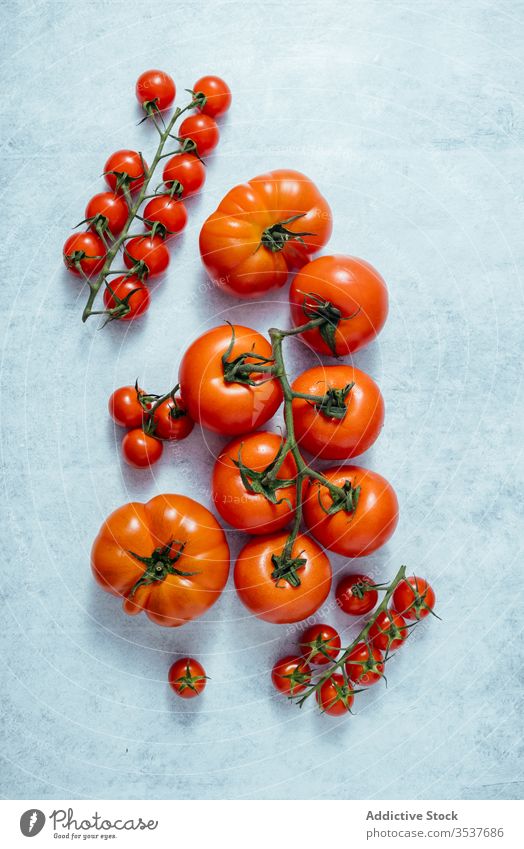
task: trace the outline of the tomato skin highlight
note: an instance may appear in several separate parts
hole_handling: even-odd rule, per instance
[[[158,438],[169,441],[179,441],[185,439],[191,432],[194,426],[194,422],[188,414],[184,403],[180,395],[176,395],[175,398],[180,415],[173,416],[172,413],[176,409],[172,399],[170,398],[163,402],[153,413],[154,431],[154,435]]]
[[[333,716],[340,716],[349,712],[354,700],[354,694],[346,684],[342,675],[335,672],[330,678],[325,681],[316,695],[317,702],[323,713]]]
[[[200,110],[200,112],[213,118],[223,115],[230,108],[232,100],[231,90],[225,81],[218,77],[211,75],[207,75],[197,80],[193,87],[194,94],[203,93],[207,99],[205,104]]]
[[[133,192],[138,191],[143,185],[145,176],[144,165],[147,170],[147,163],[143,162],[138,152],[126,149],[122,149],[117,151],[110,155],[105,164],[104,169],[104,176],[107,183],[114,192],[117,187],[117,174],[127,174],[129,178],[132,178],[129,184],[129,189]]]
[[[108,407],[109,413],[114,422],[121,427],[130,428],[136,428],[141,426],[143,419],[144,411],[140,403],[137,398],[137,392],[135,386],[124,386],[116,389],[109,398]]]
[[[245,466],[255,472],[263,472],[275,459],[283,443],[282,438],[277,434],[266,432],[258,432],[253,434],[236,438],[223,449],[215,464],[212,477],[212,493],[215,506],[223,519],[235,528],[257,536],[280,530],[289,524],[294,514],[296,503],[296,487],[294,482],[290,485],[276,490],[275,496],[280,503],[273,504],[262,494],[249,492],[245,487],[239,470],[235,463],[240,459]],[[297,472],[296,464],[290,452],[284,460],[276,476],[276,480],[293,480]]]
[[[381,652],[376,646],[363,642],[359,642],[354,648],[349,655],[345,667],[347,676],[359,686],[370,686],[376,683],[382,679],[384,675],[384,667],[383,656]]]
[[[122,321],[130,321],[140,316],[148,310],[150,303],[150,294],[148,289],[145,285],[138,277],[134,276],[126,277],[125,275],[113,279],[110,283],[111,291],[106,287],[104,291],[103,298],[105,308],[109,310],[119,307],[115,297],[122,301],[128,296],[130,296],[127,302],[130,308],[129,312],[121,315],[117,320]]]
[[[142,73],[138,78],[136,85],[135,91],[137,99],[141,105],[154,101],[157,108],[160,111],[167,109],[174,101],[176,94],[176,87],[172,77],[165,72],[156,69],[152,69]]]
[[[164,272],[168,268],[170,257],[168,249],[161,238],[157,236],[152,237],[148,236],[140,236],[130,240],[127,244],[124,255],[124,263],[129,268],[133,268],[135,263],[142,262],[145,264],[148,270],[148,277],[154,277]]]
[[[186,198],[199,192],[205,182],[206,176],[205,166],[195,155],[187,153],[185,154],[177,154],[168,160],[163,171],[163,180],[169,189],[175,181],[179,182],[183,189],[181,196]]]
[[[368,635],[369,639],[373,646],[383,652],[390,652],[399,648],[404,643],[408,636],[408,632],[404,618],[394,610],[390,608],[388,611],[383,611],[378,615],[376,620],[371,627]]]
[[[378,591],[373,589],[364,590],[361,598],[357,595],[353,593],[353,589],[361,585],[365,586],[374,584],[373,580],[367,576],[359,573],[353,573],[343,576],[339,581],[336,588],[336,598],[338,606],[346,613],[353,616],[362,616],[372,611],[378,602]]]
[[[338,657],[341,647],[341,640],[339,634],[332,626],[325,624],[313,624],[306,629],[302,634],[300,640],[300,650],[307,662],[316,665],[325,665]]]
[[[254,538],[245,545],[238,555],[234,572],[234,580],[237,593],[242,603],[257,617],[271,623],[284,624],[301,621],[311,615],[323,604],[329,593],[332,577],[331,566],[327,557],[312,538],[303,534],[298,535],[291,552],[293,558],[303,557],[306,561],[305,566],[297,570],[301,582],[299,587],[291,586],[289,582],[283,580],[277,583],[271,576],[275,568],[272,559],[272,554],[281,555],[288,536],[286,531],[272,535]]]
[[[288,655],[278,660],[274,665],[271,674],[272,683],[277,691],[288,696],[296,696],[304,692],[312,677],[312,672],[310,667],[304,658],[291,655]]]
[[[163,454],[163,445],[161,441],[145,433],[142,428],[135,428],[127,432],[123,437],[121,447],[123,457],[127,464],[140,469],[149,467],[157,462]]]
[[[204,668],[200,662],[193,658],[187,657],[183,657],[175,661],[169,669],[168,678],[169,683],[174,692],[180,697],[184,699],[189,699],[197,697],[202,693],[205,688],[207,682],[207,678]]]
[[[294,399],[292,405],[295,435],[301,447],[320,459],[348,459],[367,451],[379,436],[384,420],[384,402],[379,388],[369,375],[355,367],[346,365],[318,366],[307,370],[297,377],[292,385],[293,391],[304,394],[321,396],[333,390],[342,390],[353,382],[345,401],[346,412],[343,418],[329,417],[312,402],[304,399]]]
[[[322,474],[334,485],[342,487],[346,481],[350,481],[353,488],[361,487],[357,506],[353,513],[348,513],[343,509],[331,515],[327,514],[319,502],[319,497],[326,510],[333,504],[332,496],[323,484],[310,479],[306,485],[303,509],[305,523],[311,533],[325,548],[348,557],[359,557],[368,555],[380,548],[388,541],[394,532],[398,523],[398,499],[391,485],[379,474],[361,467],[349,465],[325,469]]]
[[[393,607],[400,615],[409,620],[419,620],[429,616],[435,605],[436,599],[435,594],[432,588],[425,579],[413,576],[405,579],[399,583],[394,592],[392,602]]]
[[[103,241],[95,232],[87,231],[88,232],[75,233],[68,237],[63,247],[63,259],[67,269],[75,275],[80,276],[80,272],[70,258],[74,253],[83,251],[87,256],[80,260],[80,265],[84,273],[89,277],[97,275],[102,269],[104,265],[106,257],[106,249]]]
[[[129,214],[129,209],[123,196],[112,192],[102,192],[93,196],[86,206],[85,213],[85,218],[88,219],[98,216],[104,216],[107,220],[107,227],[113,236],[119,235],[126,225]]]
[[[202,157],[208,155],[218,144],[220,136],[218,127],[214,119],[206,114],[197,114],[189,116],[182,121],[178,131],[178,137],[182,139],[190,139],[194,141],[197,149],[198,155]]]
[[[231,340],[232,328],[227,324],[206,332],[191,344],[182,358],[179,373],[180,390],[191,417],[203,427],[225,435],[235,436],[256,430],[272,417],[282,402],[284,396],[278,379],[267,380],[267,375],[260,373],[260,381],[253,386],[225,382],[221,358],[228,350]],[[243,353],[250,351],[269,358],[272,353],[271,345],[265,338],[255,331],[240,325],[233,325],[235,340],[229,359],[234,359]],[[250,376],[256,380],[254,371]]]
[[[331,235],[332,219],[330,207],[315,185],[304,175],[296,171],[280,169],[256,177],[231,189],[204,223],[200,233],[199,245],[202,261],[211,280],[220,288],[237,297],[249,299],[263,297],[270,289],[283,287],[291,271],[307,263],[311,255],[323,247]],[[302,237],[303,242],[293,239],[285,240],[281,250],[273,250],[263,242],[268,231],[298,215],[297,219],[284,225],[292,233],[311,233]]]
[[[334,305],[347,320],[339,322],[334,335],[336,356],[345,357],[373,341],[385,324],[388,312],[388,293],[386,283],[376,269],[364,260],[352,256],[334,255],[319,257],[301,269],[292,282],[289,294],[292,322],[295,327],[303,325],[308,319],[304,311],[304,300],[310,307],[313,303],[307,296],[312,293]],[[300,335],[310,347],[324,355],[335,356],[318,329],[312,329]]]
[[[169,195],[160,195],[151,199],[144,209],[143,216],[145,224],[150,227],[156,222],[162,225],[166,232],[165,238],[169,238],[177,234],[183,230],[187,223],[188,217],[186,207],[182,202],[169,197]]]

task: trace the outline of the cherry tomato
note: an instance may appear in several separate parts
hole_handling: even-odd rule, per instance
[[[361,616],[370,612],[376,605],[378,601],[378,591],[372,588],[375,582],[370,578],[365,575],[353,573],[345,576],[340,579],[337,585],[336,592],[336,600],[338,605],[345,613],[355,616]]]
[[[151,227],[156,223],[161,225],[161,230],[156,232],[163,237],[170,237],[182,231],[186,225],[187,221],[187,212],[185,206],[181,201],[173,199],[168,195],[160,195],[151,199],[144,209],[143,215],[144,221],[146,226]]]
[[[103,297],[104,305],[107,310],[116,310],[114,317],[122,321],[131,321],[147,311],[150,304],[150,294],[148,289],[142,281],[137,276],[121,276],[111,280],[109,284],[111,290],[106,286]]]
[[[229,86],[220,77],[209,75],[201,78],[194,84],[193,89],[195,94],[201,93],[205,95],[206,101],[200,112],[213,118],[224,114],[230,108],[232,97]]]
[[[290,655],[282,658],[276,662],[272,670],[271,676],[274,687],[281,693],[290,696],[296,696],[305,691],[312,678],[312,672],[310,667],[304,659],[299,657]]]
[[[288,453],[274,476],[268,471],[276,460],[284,440],[276,433],[258,432],[234,440],[225,447],[215,463],[212,479],[212,490],[214,503],[222,518],[235,528],[256,535],[265,534],[282,529],[288,524],[293,516],[296,504],[296,488],[295,481],[297,470],[292,454]]]
[[[159,440],[147,434],[140,427],[127,432],[124,436],[122,442],[122,452],[124,460],[131,466],[138,468],[145,468],[151,466],[159,460],[163,452],[163,443]]]
[[[323,713],[334,716],[339,716],[349,712],[354,701],[353,689],[345,682],[344,678],[341,674],[335,673],[325,681],[317,692],[316,696],[318,704]]]
[[[329,482],[343,490],[345,498],[337,504],[332,494],[325,485],[313,479],[309,479],[305,489],[304,512],[304,521],[311,533],[325,548],[348,557],[358,557],[370,554],[385,544],[393,534],[398,522],[398,500],[392,487],[381,475],[358,466],[340,466],[323,470],[323,474]]]
[[[141,105],[152,103],[161,111],[167,108],[173,103],[176,93],[176,88],[172,77],[165,72],[153,69],[143,72],[139,77],[136,84],[136,96]]]
[[[128,428],[136,428],[142,425],[144,410],[137,397],[137,391],[136,386],[124,386],[115,390],[109,398],[108,407],[110,415],[117,425]],[[143,393],[139,388],[138,392]]]
[[[294,392],[311,396],[309,399],[295,398],[292,403],[295,436],[301,446],[316,457],[324,459],[348,459],[367,451],[378,437],[384,421],[384,402],[378,386],[367,374],[355,367],[346,365],[318,366],[307,370],[294,381],[292,388]],[[310,399],[315,396],[322,399],[316,402]]]
[[[435,605],[436,598],[433,589],[425,579],[416,576],[407,578],[399,583],[394,591],[392,603],[395,610],[405,618],[409,620],[419,620],[428,616],[433,609]]]
[[[405,620],[393,608],[386,611],[381,611],[369,631],[369,639],[373,646],[386,654],[400,647],[407,640],[408,633]]]
[[[103,192],[97,194],[91,198],[86,207],[85,214],[86,219],[92,219],[90,227],[96,231],[100,230],[103,232],[109,231],[112,235],[118,235],[123,229],[127,221],[129,214],[129,209],[125,198],[121,195],[110,192]]]
[[[69,271],[77,275],[81,274],[75,263],[78,262],[84,273],[89,277],[97,275],[101,270],[105,262],[106,256],[106,249],[103,241],[98,235],[90,231],[86,232],[76,233],[68,237],[63,247],[63,254],[64,262]]]
[[[124,259],[125,265],[129,268],[133,268],[136,263],[142,263],[147,269],[147,276],[150,277],[156,276],[164,272],[168,267],[170,258],[168,250],[162,239],[158,236],[151,237],[147,236],[133,238],[127,243],[124,255]]]
[[[293,325],[299,326],[316,317],[323,316],[329,320],[322,332],[317,328],[304,332],[301,337],[315,350],[326,355],[345,356],[358,350],[369,343],[378,335],[385,323],[388,311],[388,294],[386,284],[378,272],[364,260],[348,256],[336,255],[320,257],[305,265],[295,277],[291,285],[289,295]]]
[[[341,648],[341,640],[339,634],[332,626],[325,624],[313,624],[306,629],[301,636],[300,641],[300,650],[308,662],[317,665],[324,665],[337,658]]]
[[[137,191],[142,187],[147,169],[147,165],[138,152],[132,150],[124,149],[112,153],[104,165],[104,174],[106,181],[111,189],[115,190],[122,185],[122,181],[127,185],[131,191]]]
[[[206,686],[207,678],[204,668],[196,659],[188,657],[184,657],[177,660],[171,665],[168,675],[169,684],[176,694],[184,699],[188,699],[196,697],[200,695]]]
[[[195,155],[189,153],[185,154],[177,154],[167,161],[163,173],[163,178],[165,183],[168,188],[172,186],[174,182],[178,182],[182,189],[180,196],[186,198],[198,192],[204,184],[206,176],[205,166]]]
[[[380,650],[373,645],[365,642],[359,642],[354,648],[349,655],[345,665],[347,676],[358,685],[363,686],[370,686],[379,681],[384,675],[384,667],[383,656]]]
[[[178,137],[182,139],[190,139],[195,142],[197,150],[199,156],[205,156],[211,152],[217,145],[219,141],[219,130],[217,124],[212,118],[205,114],[196,114],[188,116],[182,123],[178,131]]]
[[[175,402],[171,397],[164,402],[153,412],[154,430],[154,435],[161,439],[173,441],[185,439],[191,432],[195,424],[188,413],[184,403],[180,395],[175,395]]]

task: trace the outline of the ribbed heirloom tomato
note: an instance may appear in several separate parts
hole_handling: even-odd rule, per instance
[[[351,365],[320,366],[307,370],[296,379],[292,386],[293,391],[310,397],[293,399],[292,407],[295,435],[300,445],[316,457],[324,459],[348,459],[366,451],[377,439],[384,421],[384,402],[377,384],[364,372]],[[322,400],[316,401],[311,399],[316,395]]]
[[[311,615],[322,605],[329,593],[332,577],[331,566],[327,557],[313,539],[300,533],[293,544],[289,559],[283,556],[288,535],[284,532],[250,540],[239,553],[234,572],[235,587],[242,603],[257,617],[269,622],[281,624],[301,621]]]
[[[273,416],[283,400],[282,390],[278,380],[256,370],[256,364],[266,365],[272,354],[271,346],[265,338],[255,331],[240,325],[224,325],[208,331],[192,343],[185,353],[180,366],[179,379],[181,392],[191,417],[205,428],[227,435],[237,435],[256,430]],[[253,371],[247,375],[238,373],[239,357],[246,355],[241,362],[248,365],[253,364]]]
[[[215,463],[212,479],[212,488],[214,503],[222,518],[235,528],[257,535],[270,533],[284,528],[292,518],[296,503],[296,491],[295,480],[297,469],[293,456],[289,452],[275,473],[271,474],[271,467],[277,460],[284,441],[278,434],[266,432],[258,432],[234,440],[225,447]]]
[[[306,331],[301,336],[315,350],[325,355],[345,356],[358,350],[372,341],[384,326],[388,312],[388,294],[385,282],[379,273],[367,261],[351,256],[334,255],[320,257],[305,265],[292,281],[289,295],[293,325],[299,327],[312,318],[323,317],[329,321],[321,327]]]
[[[370,554],[385,544],[392,535],[398,523],[398,500],[392,487],[381,475],[358,466],[341,466],[323,470],[323,474],[328,481],[344,491],[340,502],[325,485],[316,480],[309,480],[305,493],[304,506],[304,521],[310,532],[325,548],[348,557],[358,557]]]
[[[291,170],[274,170],[233,188],[223,199],[214,213],[205,221],[200,234],[200,251],[203,263],[211,279],[221,288],[237,297],[248,298],[261,297],[270,289],[284,286],[290,271],[307,263],[311,255],[325,245],[331,235],[332,219],[329,206],[314,184],[304,174]]]
[[[123,609],[127,614],[134,615],[144,611],[153,622],[170,627],[179,626],[201,615],[217,601],[226,583],[229,570],[229,549],[224,532],[212,514],[204,507],[192,499],[181,495],[163,493],[144,504],[136,502],[123,505],[111,514],[102,526],[92,548],[91,559],[94,578],[104,590],[123,599]]]

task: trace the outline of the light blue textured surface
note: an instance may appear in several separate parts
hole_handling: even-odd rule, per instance
[[[518,550],[522,524],[521,404],[524,111],[522,101],[523,2],[494,2],[237,2],[12,2],[3,3],[2,283],[2,455],[4,486],[2,561],[2,794],[7,797],[198,798],[519,798],[524,784],[518,765],[521,721],[521,571]],[[196,235],[203,220],[229,186],[272,167],[294,166],[314,178],[332,205],[336,223],[328,251],[355,254],[372,262],[389,281],[391,318],[377,343],[354,358],[379,381],[387,402],[386,426],[379,441],[362,461],[392,480],[400,496],[402,521],[391,545],[362,564],[378,578],[390,577],[402,562],[435,583],[442,622],[431,620],[390,664],[388,691],[378,687],[359,699],[356,716],[338,721],[278,700],[270,687],[269,668],[294,642],[285,630],[248,618],[230,586],[219,603],[202,621],[172,632],[124,615],[118,602],[96,588],[89,573],[89,546],[104,516],[122,502],[166,491],[184,492],[209,504],[208,477],[221,439],[194,432],[184,444],[168,449],[152,475],[123,468],[105,405],[112,388],[140,377],[143,386],[162,392],[174,383],[180,354],[199,330],[229,317],[260,329],[287,321],[286,291],[264,305],[243,305],[209,288],[199,262]],[[61,245],[91,194],[102,189],[101,171],[108,152],[121,146],[141,147],[147,159],[155,144],[152,128],[139,126],[133,81],[147,67],[166,68],[182,90],[208,71],[228,79],[235,97],[202,197],[190,202],[190,225],[173,254],[168,275],[155,287],[152,308],[139,328],[82,326],[79,319],[85,294],[61,266]],[[174,654],[189,652],[202,659],[212,680],[199,703],[181,704],[166,687],[166,671]],[[314,359],[291,343],[293,369]],[[348,620],[332,612],[331,619],[349,635]]]

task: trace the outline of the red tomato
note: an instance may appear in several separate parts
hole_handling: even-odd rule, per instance
[[[405,621],[395,610],[389,609],[378,614],[376,619],[369,631],[369,639],[374,647],[387,654],[401,646],[407,638],[408,634]]]
[[[384,675],[384,659],[380,650],[374,646],[365,642],[359,642],[349,654],[345,665],[347,676],[358,685],[363,686],[370,686],[379,681]]]
[[[169,669],[168,678],[171,687],[177,695],[185,699],[189,699],[199,696],[206,686],[207,677],[204,668],[195,658],[184,657],[175,661]]]
[[[154,223],[161,225],[161,229],[155,231],[162,237],[167,237],[172,236],[182,231],[186,225],[187,221],[187,212],[185,206],[181,201],[173,199],[168,195],[161,195],[152,198],[146,206],[143,213],[144,222],[147,227],[153,227]]]
[[[341,674],[335,673],[323,683],[316,695],[317,701],[323,713],[334,716],[339,716],[349,712],[354,701],[354,696],[353,691],[345,681]]]
[[[137,263],[147,269],[147,276],[152,277],[163,273],[168,267],[170,258],[168,250],[162,239],[158,236],[151,237],[147,236],[133,238],[127,242],[124,255],[124,259],[125,265],[129,268],[133,268]]]
[[[201,157],[208,155],[218,144],[220,135],[218,127],[216,123],[212,118],[205,114],[191,115],[184,119],[178,131],[178,135],[179,139],[190,139],[195,143],[198,154]]]
[[[154,435],[158,438],[171,441],[175,440],[179,441],[185,439],[191,432],[195,424],[188,413],[184,403],[180,395],[175,395],[175,402],[171,397],[165,401],[157,408],[153,414],[154,428]]]
[[[305,691],[312,678],[312,673],[311,669],[304,659],[290,655],[279,659],[275,664],[272,670],[271,676],[274,687],[280,692],[288,696],[296,696]]]
[[[201,78],[194,84],[193,89],[195,94],[201,93],[206,97],[206,101],[200,110],[203,114],[210,116],[213,118],[223,115],[230,107],[232,98],[229,86],[220,77],[209,75]]]
[[[248,382],[240,383],[226,379],[226,372],[231,378],[230,367],[224,364],[224,357],[230,365],[242,354],[251,353],[244,362],[256,364],[257,356],[270,359],[272,352],[271,346],[265,338],[255,331],[239,325],[223,325],[206,332],[190,345],[183,357],[179,372],[179,381],[182,395],[187,405],[191,417],[204,427],[225,435],[243,434],[257,429],[272,417],[282,402],[282,390],[278,379],[267,379],[267,374],[251,372],[249,378],[253,385]],[[233,331],[235,335],[233,347],[229,351]]]
[[[301,374],[292,385],[293,391],[305,395],[322,397],[320,401],[301,398],[294,399],[292,405],[295,435],[302,448],[319,458],[326,459],[348,459],[367,451],[378,437],[384,421],[384,402],[378,386],[367,374],[351,365],[316,366]]]
[[[299,534],[292,547],[289,560],[282,557],[288,536],[286,532],[252,539],[239,553],[234,572],[235,586],[240,600],[255,616],[266,621],[279,624],[301,621],[311,615],[322,605],[329,593],[331,585],[331,567],[327,557],[311,537]]]
[[[305,488],[304,515],[305,524],[313,535],[325,548],[348,557],[358,557],[368,555],[383,546],[392,535],[398,523],[398,500],[392,487],[381,475],[358,466],[340,466],[323,470],[323,474],[330,483],[344,490],[344,498],[337,506],[331,493],[325,485],[311,478]]]
[[[106,286],[103,297],[104,305],[107,310],[115,310],[113,317],[123,321],[130,321],[146,312],[150,304],[150,296],[149,291],[142,281],[137,276],[121,276],[113,279],[109,284],[110,289]]]
[[[138,468],[146,468],[156,463],[162,455],[163,451],[163,443],[159,440],[147,434],[140,428],[136,428],[128,431],[124,436],[122,442],[122,452],[124,460],[131,466]]]
[[[347,614],[355,616],[361,616],[370,612],[376,605],[378,601],[378,591],[372,588],[375,582],[370,578],[365,575],[352,573],[341,578],[337,585],[336,592],[336,598],[338,606]]]
[[[136,428],[142,425],[144,410],[137,397],[137,390],[135,386],[124,386],[115,390],[109,398],[108,407],[110,415],[117,425],[128,428]],[[142,393],[142,390],[138,389],[138,393]]]
[[[315,624],[308,627],[302,634],[300,640],[300,650],[308,662],[317,665],[324,665],[337,658],[341,648],[341,640],[337,631],[329,625],[325,624]]]
[[[302,268],[292,282],[289,294],[293,326],[301,326],[313,318],[320,317],[327,318],[322,330],[317,328],[304,332],[301,337],[315,350],[326,355],[345,356],[358,350],[372,341],[384,326],[388,312],[388,294],[386,284],[378,272],[364,260],[348,256],[337,255],[320,257]]]
[[[173,103],[176,93],[176,89],[175,84],[171,76],[162,71],[156,70],[149,70],[142,73],[139,77],[136,84],[136,95],[138,100],[141,105],[150,104],[154,104],[159,111],[166,109]]]
[[[111,154],[104,166],[104,174],[106,181],[111,189],[115,190],[123,185],[127,185],[131,191],[138,191],[143,185],[148,166],[138,152],[131,150],[123,149]]]
[[[393,606],[398,613],[408,620],[419,620],[428,616],[433,609],[435,605],[436,598],[433,589],[425,579],[413,576],[402,581],[397,586],[393,595]]]
[[[266,471],[277,458],[284,441],[277,433],[260,432],[235,439],[225,447],[215,463],[212,480],[213,503],[223,519],[235,528],[256,535],[266,534],[284,528],[293,516],[296,504],[296,488],[295,481],[297,470],[292,454],[288,453],[275,475]]]
[[[163,173],[163,178],[167,188],[172,187],[174,183],[179,183],[181,188],[180,196],[186,198],[198,192],[202,187],[205,181],[206,173],[204,165],[194,154],[177,154],[167,161]]]
[[[120,234],[127,222],[129,214],[129,209],[125,198],[121,195],[110,192],[103,192],[97,194],[91,198],[87,205],[85,212],[86,219],[91,221],[91,228],[96,231],[104,232],[108,231],[114,236]]]
[[[86,232],[76,233],[68,237],[63,247],[63,254],[64,262],[69,271],[77,275],[81,275],[77,265],[78,263],[86,276],[90,277],[95,276],[100,272],[104,265],[106,257],[106,249],[103,241],[98,235],[90,231]]]

